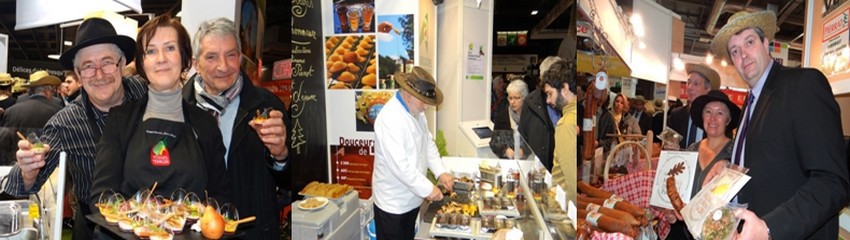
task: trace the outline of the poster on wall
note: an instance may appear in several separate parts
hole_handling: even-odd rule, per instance
[[[850,22],[846,19],[850,18],[850,9],[844,9],[842,12],[825,21],[823,25],[822,51],[820,69],[827,77],[848,72],[850,63],[850,33],[847,32],[850,27]]]
[[[419,1],[396,1],[384,0],[350,1],[322,0],[322,12],[333,12],[322,17],[322,30],[325,35],[321,40],[324,67],[320,67],[317,74],[324,76],[322,82],[325,93],[325,104],[328,116],[326,139],[329,144],[326,148],[330,167],[327,171],[330,182],[350,185],[355,188],[363,199],[371,198],[371,181],[372,167],[375,161],[374,150],[374,122],[385,104],[395,95],[397,87],[391,75],[397,71],[410,71],[415,63],[416,32],[415,23]]]
[[[326,81],[329,89],[375,89],[377,85],[376,75],[375,44],[374,35],[349,35],[347,36],[331,36],[326,39],[325,43],[326,65],[327,77]]]
[[[379,26],[379,32],[377,33],[379,44],[378,48],[379,56],[378,64],[379,66],[379,78],[381,83],[381,89],[397,89],[392,77],[394,73],[400,71],[405,72],[409,72],[416,63],[414,53],[413,23],[414,17],[411,13],[402,15],[393,15],[379,16],[379,20],[383,26]]]
[[[374,140],[349,140],[341,138],[339,145],[330,145],[331,158],[331,177],[333,182],[350,185],[354,187],[358,192],[361,199],[368,199],[371,195],[372,170],[374,165]]]
[[[333,19],[334,33],[371,33],[375,31],[374,23],[373,19],[375,14],[374,4],[374,0],[362,2],[353,3],[346,1],[331,0],[333,7]]]
[[[486,70],[486,58],[482,44],[469,43],[467,48],[466,71],[465,80],[484,80],[484,74]]]
[[[327,131],[324,74],[322,70],[323,54],[322,12],[320,6],[320,0],[292,1],[292,60],[291,64],[292,72],[292,93],[290,109],[292,120],[292,130],[289,136],[291,141],[289,149],[292,159],[291,164],[289,168],[294,190],[300,190],[308,183],[312,181],[327,182],[328,176]]]

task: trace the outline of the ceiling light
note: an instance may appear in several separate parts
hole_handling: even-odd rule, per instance
[[[73,42],[71,41],[64,41],[64,45],[67,46],[72,46],[73,44]]]
[[[538,10],[532,10],[531,13],[531,15],[537,15],[538,14]]]
[[[673,63],[674,69],[681,71],[685,69],[685,64],[682,60],[681,58],[677,57],[673,59]]]
[[[50,59],[58,60],[60,57],[60,55],[58,54],[49,54],[48,57]]]
[[[721,66],[726,67],[728,65],[726,61],[724,60],[721,61]]]
[[[645,49],[646,47],[645,43],[642,41],[640,41],[639,44],[639,48],[641,49]]]
[[[708,53],[705,59],[706,64],[712,64],[713,62],[714,56],[710,53]]]

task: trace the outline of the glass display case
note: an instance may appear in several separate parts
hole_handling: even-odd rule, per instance
[[[513,150],[513,146],[521,146],[519,151],[507,151],[514,154],[505,155],[502,147],[493,144],[494,154],[513,159],[447,157],[443,158],[444,166],[451,171],[455,179],[454,189],[441,201],[433,202],[425,202],[420,210],[420,223],[417,237],[438,238],[490,239],[499,229],[515,229],[512,235],[521,230],[523,239],[575,239],[576,234],[574,222],[576,210],[573,203],[568,203],[566,191],[552,183],[552,175],[543,165],[536,156],[518,135],[512,135],[510,139],[502,139],[503,143]],[[571,194],[575,194],[575,190],[571,190]],[[494,136],[501,133],[494,132]]]

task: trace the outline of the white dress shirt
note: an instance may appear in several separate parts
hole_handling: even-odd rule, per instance
[[[372,187],[375,204],[382,210],[394,214],[402,214],[410,211],[420,206],[423,201],[432,191],[434,185],[426,178],[427,168],[431,169],[435,176],[439,176],[445,172],[438,150],[427,128],[427,121],[423,112],[414,117],[401,100],[398,92],[382,109],[377,118],[374,125],[375,135],[375,159],[372,180]]]

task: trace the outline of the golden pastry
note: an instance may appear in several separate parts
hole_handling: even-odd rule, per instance
[[[344,70],[347,66],[347,64],[341,61],[337,61],[333,63],[333,65],[329,68],[329,72],[334,73],[340,72],[340,71]]]
[[[369,51],[365,49],[361,48],[358,48],[358,50],[356,50],[356,53],[360,56],[364,56],[370,53],[369,52]]]
[[[368,89],[366,90],[370,89],[373,89],[373,87],[368,85],[364,85],[361,89]]]
[[[367,68],[366,71],[367,73],[374,74],[376,73],[376,66],[374,64],[370,64]]]
[[[334,36],[333,36],[329,38],[329,41],[335,44],[339,42],[340,41],[338,37]]]
[[[362,41],[358,44],[358,48],[360,48],[368,50],[372,48],[372,44],[371,44],[366,41]]]
[[[367,74],[366,76],[362,77],[361,82],[362,84],[371,86],[375,86],[376,84],[376,75],[374,74]]]
[[[328,49],[332,48],[336,45],[334,43],[330,42],[326,42],[325,47]]]
[[[349,43],[344,43],[339,47],[346,49],[351,49],[352,45]]]
[[[360,63],[365,62],[366,60],[366,58],[364,57],[358,57],[358,58],[357,62]]]
[[[348,87],[345,83],[341,82],[337,82],[329,87],[331,88],[329,89],[348,89]]]
[[[340,47],[336,49],[335,52],[337,54],[342,55],[346,53],[347,51],[348,50]]]
[[[343,59],[346,63],[361,62],[363,61],[358,61],[358,55],[354,52],[346,52],[343,57]]]
[[[348,63],[348,71],[357,73],[358,72],[362,69],[361,68],[355,64],[353,63]]]
[[[337,79],[337,80],[348,83],[353,81],[356,80],[356,76],[350,72],[346,71],[347,72],[342,72],[338,78]]]
[[[342,56],[337,54],[334,54],[329,57],[328,61],[333,62],[342,60]]]

